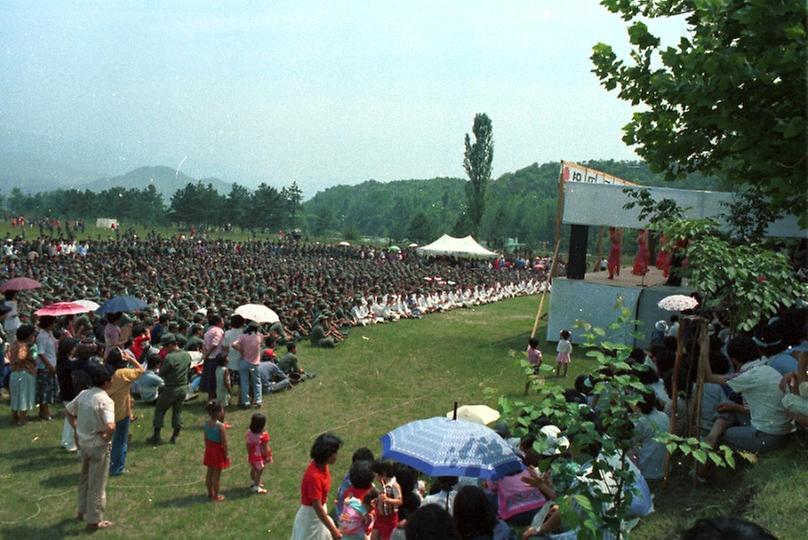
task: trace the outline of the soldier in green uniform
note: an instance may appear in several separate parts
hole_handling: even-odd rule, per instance
[[[327,319],[329,318],[325,315],[322,314],[318,316],[316,321],[312,327],[310,334],[310,341],[313,346],[327,348],[334,348],[336,345],[334,338],[328,335],[329,328]]]
[[[153,422],[154,434],[146,440],[151,444],[161,444],[160,432],[163,427],[165,412],[172,407],[172,425],[173,431],[170,442],[174,444],[180,433],[182,425],[181,413],[188,386],[191,357],[189,353],[179,349],[176,337],[172,334],[164,334],[160,342],[168,352],[163,362],[159,374],[166,384],[159,394],[155,407],[155,414]]]
[[[294,384],[301,382],[307,379],[311,379],[315,377],[316,373],[308,373],[299,367],[298,360],[296,354],[297,350],[297,346],[295,342],[290,342],[286,344],[287,352],[277,363],[278,367],[289,377],[290,381]]]

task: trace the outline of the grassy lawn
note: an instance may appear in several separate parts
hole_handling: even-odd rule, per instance
[[[137,406],[126,475],[109,479],[107,517],[116,523],[112,530],[96,533],[110,538],[138,537],[288,538],[298,503],[300,478],[307,464],[310,443],[317,434],[329,430],[341,436],[346,443],[334,469],[334,490],[349,464],[352,451],[364,445],[379,453],[379,436],[409,420],[443,414],[458,400],[461,404],[485,403],[487,395],[521,394],[525,383],[514,359],[525,347],[539,297],[527,297],[478,308],[435,315],[426,320],[354,329],[348,341],[330,352],[302,347],[299,356],[304,367],[317,372],[318,377],[282,394],[267,396],[264,403],[275,460],[264,476],[270,494],[266,496],[251,495],[243,439],[251,411],[229,411],[232,466],[221,475],[226,502],[212,506],[205,499],[202,433],[203,403],[195,401],[185,407],[185,430],[177,445],[151,447],[143,441],[150,433],[152,409]],[[798,538],[808,525],[804,510],[808,495],[808,475],[804,467],[805,443],[748,467],[743,473],[720,473],[714,488],[696,488],[680,479],[657,491],[657,512],[637,529],[635,538],[671,538],[700,515],[743,514],[771,528],[780,538]],[[10,428],[8,401],[0,405],[0,538],[53,538],[84,535],[84,527],[74,520],[78,465],[76,457],[57,448],[62,422],[34,422],[17,429]],[[577,354],[570,369],[569,381],[592,365]],[[545,343],[545,358],[554,358],[554,346]],[[484,393],[486,386],[495,390],[494,394]]]

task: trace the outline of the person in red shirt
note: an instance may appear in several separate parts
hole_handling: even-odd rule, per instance
[[[133,333],[134,338],[130,348],[136,359],[140,360],[144,351],[149,347],[151,339],[149,330],[144,325],[139,325],[134,328]]]
[[[317,437],[310,450],[310,456],[312,460],[304,473],[301,485],[301,505],[295,518],[292,534],[292,540],[335,540],[343,538],[334,522],[328,515],[326,503],[331,485],[331,477],[329,466],[335,464],[342,442],[340,438],[330,433],[324,433]]]

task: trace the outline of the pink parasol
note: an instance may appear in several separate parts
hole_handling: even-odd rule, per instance
[[[42,287],[42,284],[35,280],[25,277],[16,277],[5,282],[0,288],[0,292],[27,290],[34,289]]]
[[[698,301],[694,298],[684,295],[671,295],[664,298],[658,302],[658,307],[667,311],[683,311],[693,309],[698,305]]]
[[[35,312],[36,316],[60,316],[84,313],[89,312],[88,308],[80,304],[73,302],[59,302],[45,306]]]

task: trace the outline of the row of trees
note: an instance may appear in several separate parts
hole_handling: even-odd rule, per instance
[[[302,192],[296,182],[280,190],[262,182],[254,192],[238,184],[233,184],[229,193],[225,196],[217,192],[212,185],[198,182],[188,184],[172,196],[168,214],[170,221],[187,225],[223,226],[229,224],[247,230],[296,228],[301,214]]]
[[[318,193],[303,205],[309,232],[316,234],[341,234],[349,238],[360,236],[383,236],[398,240],[407,239],[420,243],[432,240],[447,232],[456,236],[472,233],[468,216],[464,212],[468,208],[467,187],[470,183],[459,178],[436,178],[429,180],[406,180],[384,183],[371,180],[354,186],[335,186]],[[515,238],[533,248],[552,243],[557,206],[558,161],[540,164],[534,164],[491,180],[486,187],[483,204],[485,209],[475,236],[497,247],[507,238]],[[649,186],[669,185],[661,174],[652,173],[644,162],[601,160],[585,162],[588,166]],[[676,182],[678,188],[719,189],[723,187],[714,179],[695,174]]]
[[[254,192],[238,184],[233,184],[228,195],[221,194],[209,183],[189,183],[172,195],[170,202],[167,206],[162,194],[152,184],[143,189],[129,189],[117,187],[98,192],[88,190],[64,189],[27,195],[18,188],[14,188],[4,202],[8,211],[13,214],[39,217],[43,216],[64,219],[94,219],[100,217],[113,217],[123,222],[143,225],[176,223],[186,226],[221,226],[230,225],[248,230],[294,228],[298,226],[302,211],[302,192],[295,182],[279,190],[262,182]]]

